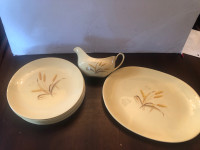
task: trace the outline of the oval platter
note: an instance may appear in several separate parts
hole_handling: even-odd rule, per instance
[[[198,94],[187,84],[181,80],[175,77],[162,72],[151,69],[140,67],[124,67],[111,74],[105,81],[103,87],[103,97],[105,105],[109,112],[113,117],[117,121],[123,126],[129,130],[140,135],[154,140],[173,143],[178,142],[183,142],[191,139],[198,135],[200,131],[200,99]]]

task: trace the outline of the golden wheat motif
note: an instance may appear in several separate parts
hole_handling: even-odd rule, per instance
[[[163,97],[163,91],[152,91],[145,94],[142,89],[141,91],[140,89],[141,98],[139,95],[135,95],[134,98],[137,101],[135,102],[139,102],[141,106],[140,107],[140,108],[145,109],[145,108],[149,108],[150,112],[154,110],[156,110],[162,114],[164,117],[164,114],[161,109],[161,108],[165,108],[168,107],[162,104],[154,103],[153,104],[152,100],[158,99],[162,97]]]
[[[45,82],[47,81],[46,80],[47,78],[45,72],[43,75],[40,71],[38,74],[37,82],[39,89],[33,90],[31,91],[33,92],[37,92],[42,93],[37,96],[38,99],[42,99],[46,97],[44,96],[49,96],[47,95],[53,96],[55,88],[56,86],[58,89],[58,86],[57,86],[60,81],[66,78],[63,78],[56,80],[57,78],[57,74],[55,75],[54,76],[49,84]]]
[[[91,64],[90,63],[88,67],[86,67],[86,70],[89,70],[95,73],[95,74],[103,72],[107,72],[109,69],[108,68],[104,68],[106,64],[106,63],[101,62],[97,62],[97,63],[93,65]]]

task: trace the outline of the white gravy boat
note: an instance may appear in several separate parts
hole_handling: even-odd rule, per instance
[[[75,49],[74,47],[74,52],[77,54],[78,58],[78,65],[81,71],[85,74],[89,76],[98,77],[105,77],[117,69],[121,66],[123,62],[125,57],[123,53],[119,53],[115,56],[112,56],[104,58],[94,58],[87,55],[82,48],[78,47],[76,47]],[[115,67],[115,63],[117,59],[121,54],[122,58],[122,59],[120,63],[117,67]]]

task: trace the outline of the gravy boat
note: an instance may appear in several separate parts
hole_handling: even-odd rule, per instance
[[[83,49],[79,47],[75,47],[74,50],[78,57],[78,65],[81,71],[88,76],[99,77],[105,77],[117,69],[121,66],[123,62],[125,57],[123,53],[119,53],[115,56],[112,56],[104,58],[94,58],[87,55]],[[117,67],[115,67],[115,63],[118,58],[121,54],[122,58],[122,59],[120,63]]]

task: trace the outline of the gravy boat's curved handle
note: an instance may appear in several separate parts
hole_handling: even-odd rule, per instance
[[[122,59],[120,63],[117,67],[115,67],[113,71],[114,71],[120,67],[124,61],[125,57],[123,53],[119,53],[119,55],[118,53],[115,59],[115,63],[116,61],[121,54],[122,58]]]

